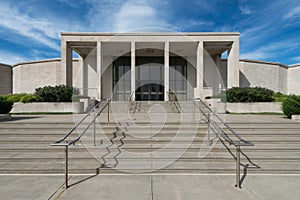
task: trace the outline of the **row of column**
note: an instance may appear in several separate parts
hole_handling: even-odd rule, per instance
[[[227,88],[235,87],[239,87],[239,45],[238,41],[234,41],[231,48],[228,50],[227,73]],[[68,46],[67,42],[62,42],[62,50],[61,71],[60,69],[61,76],[56,76],[62,78],[57,80],[57,83],[64,84],[64,83],[69,86],[73,85],[73,80],[72,52],[72,48]],[[203,90],[204,62],[204,48],[203,41],[199,41],[198,43],[196,55],[196,67],[197,71],[196,78],[196,86],[194,89],[194,98],[200,98]],[[164,85],[165,101],[168,101],[169,83],[169,52],[170,46],[168,40],[164,46]],[[135,100],[135,87],[136,89],[135,80],[135,74],[136,58],[135,43],[133,40],[131,43],[131,96],[132,100]],[[99,85],[97,91],[97,95],[98,99],[101,99],[101,76],[102,50],[101,46],[102,44],[99,40],[97,43],[96,67],[97,65],[98,81]]]

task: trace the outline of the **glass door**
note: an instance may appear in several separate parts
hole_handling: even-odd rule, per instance
[[[138,57],[137,59],[136,74],[136,100],[140,101],[149,100],[153,101],[157,100],[158,101],[163,101],[164,99],[163,72],[164,67],[163,62],[163,57]]]

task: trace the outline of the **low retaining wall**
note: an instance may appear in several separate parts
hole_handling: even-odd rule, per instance
[[[292,115],[292,120],[299,121],[300,121],[300,115]]]
[[[84,103],[82,102],[61,102],[57,103],[53,102],[34,102],[32,103],[14,103],[11,113],[71,113],[69,112],[76,113],[83,113],[84,111]]]
[[[256,102],[254,103],[226,103],[226,109],[228,112],[237,113],[262,113],[266,112],[273,113],[283,113],[281,107],[282,107],[282,103],[280,102]]]

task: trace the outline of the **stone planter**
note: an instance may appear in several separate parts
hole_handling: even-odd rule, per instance
[[[84,111],[84,103],[82,102],[38,102],[26,103],[22,103],[16,102],[18,103],[14,103],[11,113],[83,113]]]
[[[228,112],[237,113],[265,113],[263,112],[270,113],[283,113],[282,108],[281,110],[282,104],[281,102],[255,102],[253,103],[226,103],[227,110]]]
[[[292,120],[299,121],[300,121],[300,115],[292,115]]]

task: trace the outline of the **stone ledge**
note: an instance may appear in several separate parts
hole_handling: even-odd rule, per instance
[[[280,102],[255,102],[253,103],[227,103],[226,108],[228,112],[237,113],[262,113],[266,112],[273,113],[283,113],[281,107],[282,107],[282,103]]]
[[[84,111],[84,103],[82,102],[38,102],[26,103],[22,103],[16,102],[18,103],[14,103],[11,113],[71,113],[83,113]]]
[[[221,102],[221,100],[217,98],[218,99],[209,99],[205,101],[214,109],[219,113],[224,113],[228,112],[235,113],[283,113],[282,108],[281,110],[282,104],[281,102],[263,102],[243,103],[232,103],[226,102],[228,103]]]
[[[299,121],[300,121],[300,115],[292,115],[292,120]]]

